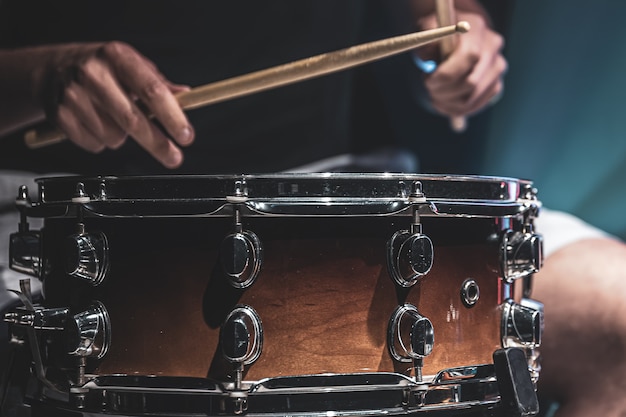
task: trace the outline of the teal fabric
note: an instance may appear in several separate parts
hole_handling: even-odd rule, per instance
[[[626,25],[622,22],[626,12],[626,2],[611,0],[584,1],[580,0],[527,0],[516,3],[507,40],[507,54],[509,65],[503,99],[494,107],[487,136],[487,157],[484,163],[483,174],[501,175],[534,179],[544,205],[554,209],[565,210],[613,234],[626,238]]]

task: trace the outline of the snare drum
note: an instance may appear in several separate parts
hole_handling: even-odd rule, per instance
[[[24,217],[44,217],[45,227],[40,231],[29,231],[23,223],[11,239],[11,258],[14,269],[36,275],[43,281],[43,301],[31,306],[25,293],[25,306],[5,315],[13,324],[14,339],[32,347],[37,390],[29,400],[34,411],[70,410],[82,415],[209,415],[238,414],[273,415],[394,415],[442,410],[492,410],[498,406],[535,408],[533,380],[537,377],[536,352],[542,329],[541,305],[529,299],[530,277],[541,266],[541,238],[531,230],[539,205],[530,182],[507,178],[389,174],[330,174],[215,176],[111,177],[64,177],[39,179],[39,201],[33,204],[18,198]],[[519,394],[520,381],[533,393]],[[523,291],[515,290],[515,281],[526,283]]]

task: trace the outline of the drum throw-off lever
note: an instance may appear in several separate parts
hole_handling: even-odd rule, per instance
[[[11,338],[11,343],[18,346],[23,346],[28,341],[32,357],[32,363],[31,368],[38,380],[52,393],[63,395],[65,394],[47,379],[38,338],[36,331],[45,330],[57,330],[61,329],[67,315],[67,309],[52,309],[46,310],[39,306],[33,304],[30,280],[22,279],[20,282],[20,291],[11,290],[22,302],[23,306],[5,314],[4,321],[23,329],[25,334],[19,335],[12,331]],[[25,336],[25,338],[20,338],[20,336]]]
[[[91,356],[101,360],[108,351],[111,341],[111,327],[108,313],[103,304],[97,301],[93,302],[88,309],[72,316],[69,308],[61,307],[46,308],[32,303],[28,286],[25,280],[19,283],[23,292],[13,291],[23,303],[23,307],[19,307],[5,314],[4,321],[21,328],[25,329],[33,357],[33,365],[37,378],[49,388],[59,392],[46,378],[39,343],[37,332],[58,332],[64,336],[67,355],[79,357],[75,386],[70,390],[80,398],[80,387],[86,383],[85,376],[86,358]]]
[[[93,356],[102,359],[109,349],[111,336],[110,321],[107,310],[101,302],[95,300],[88,309],[72,316],[69,307],[45,308],[39,305],[25,303],[24,307],[18,307],[4,314],[4,321],[17,326],[30,328],[39,331],[61,331],[66,337],[67,353],[74,356],[85,357]],[[20,292],[12,291],[20,296]]]
[[[496,351],[493,355],[493,361],[501,399],[501,404],[505,411],[506,415],[519,416],[536,416],[539,412],[539,404],[534,386],[527,368],[525,352],[518,348],[504,348]]]

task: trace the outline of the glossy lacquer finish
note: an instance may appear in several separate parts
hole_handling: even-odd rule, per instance
[[[262,217],[243,219],[243,228],[254,232],[262,243],[263,262],[256,280],[247,290],[229,285],[221,266],[219,249],[221,240],[232,230],[232,220],[227,218],[171,219],[133,219],[85,218],[86,228],[107,234],[110,248],[110,269],[105,281],[97,287],[67,276],[62,269],[64,253],[53,243],[73,230],[73,219],[48,219],[43,240],[52,269],[45,280],[46,305],[80,309],[85,302],[100,301],[110,314],[112,339],[109,351],[103,360],[90,362],[88,372],[99,374],[124,374],[210,377],[225,382],[234,379],[234,366],[223,358],[219,344],[220,325],[235,305],[249,305],[257,312],[262,323],[263,347],[259,360],[244,369],[244,379],[257,380],[268,377],[325,373],[394,372],[411,374],[413,363],[393,361],[387,346],[389,320],[398,305],[409,303],[433,323],[435,341],[432,353],[423,360],[423,375],[433,375],[445,368],[491,363],[493,352],[500,347],[501,284],[495,221],[490,218],[423,218],[423,232],[432,239],[434,246],[433,268],[411,288],[402,288],[390,278],[387,268],[387,241],[396,231],[409,228],[411,218],[365,217],[354,218],[296,218]],[[480,295],[475,304],[468,306],[463,299],[464,284],[468,278],[476,282]]]

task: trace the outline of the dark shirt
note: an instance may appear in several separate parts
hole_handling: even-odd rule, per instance
[[[110,1],[106,2],[60,1],[2,1],[2,41],[5,46],[21,46],[61,42],[119,40],[127,42],[154,62],[164,75],[173,82],[196,86],[354,45],[360,37],[361,2],[332,0],[251,2],[247,1]],[[350,150],[349,114],[350,110],[351,72],[343,72],[192,111],[188,115],[196,131],[196,142],[185,150],[185,163],[176,173],[223,173],[272,171],[285,169]],[[12,158],[3,164],[22,163],[41,171],[73,171],[87,173],[148,173],[171,172],[164,169],[131,140],[120,151],[106,151],[99,155],[90,155],[69,142],[29,153],[27,158],[22,143],[13,143]]]
[[[472,118],[467,132],[461,135],[451,132],[447,119],[424,110],[419,104],[424,93],[420,75],[407,53],[362,67],[187,112],[196,130],[196,143],[184,149],[185,161],[181,168],[173,171],[163,168],[131,139],[118,151],[107,150],[97,155],[90,154],[68,142],[33,151],[26,148],[19,134],[0,140],[0,168],[23,169],[39,172],[72,172],[88,174],[227,173],[257,173],[283,170],[342,153],[358,153],[389,146],[405,148],[419,155],[422,172],[475,173],[481,161],[482,145],[488,114]],[[164,75],[173,82],[196,86],[326,52],[415,30],[405,0],[348,0],[196,1],[112,0],[105,3],[80,0],[0,0],[0,48],[63,42],[121,40],[129,43],[154,62]]]

